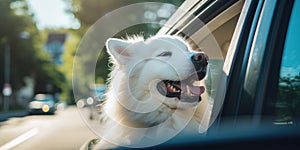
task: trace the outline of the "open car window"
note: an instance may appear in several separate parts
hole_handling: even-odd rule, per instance
[[[209,57],[209,70],[207,74],[207,78],[205,80],[206,90],[206,94],[200,105],[202,112],[195,112],[199,114],[205,114],[203,118],[199,118],[201,122],[205,122],[208,128],[209,125],[212,107],[215,99],[216,99],[216,93],[219,88],[220,80],[225,59],[227,55],[229,46],[231,41],[243,7],[245,2],[244,0],[237,1],[237,0],[222,1],[200,0],[195,0],[191,1],[185,1],[168,21],[164,27],[157,34],[167,34],[180,36],[186,39],[195,51],[204,51]]]

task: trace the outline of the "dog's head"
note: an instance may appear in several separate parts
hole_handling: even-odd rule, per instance
[[[201,94],[203,94],[205,90],[204,86],[199,85],[197,81],[202,80],[205,76],[208,63],[208,56],[202,52],[191,52],[190,48],[184,41],[177,37],[171,36],[154,36],[144,41],[143,39],[130,41],[111,38],[106,42],[108,51],[117,65],[119,70],[123,72],[129,81],[128,84],[130,90],[137,99],[143,100],[140,96],[147,94],[151,95],[151,99],[160,100],[162,103],[170,108],[183,108],[196,106],[201,99]]]

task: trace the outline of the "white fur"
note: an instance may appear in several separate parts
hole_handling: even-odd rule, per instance
[[[139,38],[129,41],[111,38],[107,40],[107,46],[108,52],[111,56],[111,60],[114,66],[110,75],[110,80],[109,89],[106,94],[107,100],[102,104],[101,123],[101,133],[102,139],[96,146],[97,149],[105,149],[116,145],[120,145],[124,146],[129,145],[139,144],[139,142],[156,139],[166,140],[176,134],[187,126],[197,132],[202,116],[198,114],[196,119],[194,114],[199,104],[198,102],[190,103],[179,102],[177,98],[168,98],[160,94],[156,88],[157,83],[162,80],[182,80],[187,78],[194,70],[193,64],[189,60],[188,56],[190,48],[184,41],[177,37],[171,36],[155,36],[146,40]],[[171,52],[172,56],[158,56],[164,52]],[[202,103],[206,103],[204,99],[202,96]]]

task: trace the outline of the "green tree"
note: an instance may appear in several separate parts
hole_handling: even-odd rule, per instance
[[[12,86],[14,95],[18,89],[24,85],[23,81],[24,77],[29,76],[34,78],[36,84],[35,87],[35,92],[48,92],[46,85],[48,84],[53,85],[53,90],[57,90],[61,87],[64,82],[64,76],[59,71],[57,67],[50,60],[48,54],[46,54],[43,48],[43,41],[40,32],[37,28],[35,23],[33,19],[33,14],[29,13],[27,3],[25,0],[2,0],[0,3],[0,17],[1,21],[0,26],[0,89],[4,88],[3,87],[4,82],[4,57],[8,56],[4,52],[5,47],[10,46],[10,69],[11,67],[10,76],[10,82]]]
[[[300,72],[298,75],[294,76],[289,76],[280,77],[279,82],[278,93],[278,97],[276,102],[278,106],[277,113],[280,119],[286,121],[295,121],[298,123],[300,123]]]
[[[66,0],[66,2],[69,2],[72,6],[69,11],[73,13],[78,20],[79,20],[81,24],[81,28],[78,30],[77,34],[81,37],[83,36],[89,27],[93,25],[96,21],[109,12],[126,5],[137,3],[146,2],[163,2],[156,0],[111,0],[107,1],[99,0]],[[86,81],[95,80],[99,83],[103,83],[107,80],[107,76],[110,71],[109,70],[108,55],[104,49],[98,59],[96,67],[96,76],[95,74],[96,79],[92,79],[86,75],[95,68],[90,68],[91,66],[84,64],[81,66],[75,66],[79,69],[82,69],[82,71],[76,71],[83,74],[77,76],[82,79],[86,79]],[[127,35],[140,34],[146,38],[155,34],[159,30],[160,26],[151,24],[139,24],[141,25],[136,25],[123,30],[116,34],[115,37],[119,37],[126,38]],[[156,21],[164,20],[166,21],[168,17],[160,17],[157,14],[157,9],[164,6],[156,5],[152,5],[154,6],[145,7],[145,12],[148,11],[153,12],[151,13],[158,16],[158,17],[155,17]],[[88,61],[90,56],[83,54],[78,54],[77,58],[81,59],[84,63],[91,64]],[[169,3],[174,5],[178,7],[184,0],[167,0],[163,3]],[[83,95],[88,94],[90,86],[84,82],[85,85],[79,85],[83,88],[89,89],[87,90],[82,90]],[[174,7],[173,10],[166,10],[169,12],[175,11]],[[165,9],[170,9],[169,7]],[[126,18],[127,16],[123,16]],[[94,45],[97,46],[97,44]]]
[[[63,63],[63,64],[60,68],[60,70],[64,73],[66,80],[67,81],[65,86],[62,90],[62,98],[67,100],[68,103],[71,104],[75,102],[73,98],[72,85],[72,74],[73,62],[74,58],[78,45],[80,41],[80,37],[73,31],[69,31],[68,33],[68,37],[65,43],[65,51],[62,57]]]

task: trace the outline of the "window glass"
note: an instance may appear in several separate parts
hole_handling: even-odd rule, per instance
[[[290,20],[287,34],[285,44],[282,60],[280,72],[279,84],[278,89],[277,100],[275,105],[275,109],[276,117],[275,124],[300,124],[300,50],[299,46],[300,24],[300,0],[295,0]]]

